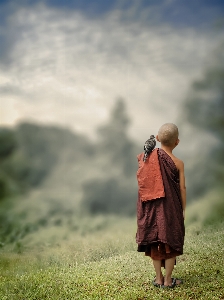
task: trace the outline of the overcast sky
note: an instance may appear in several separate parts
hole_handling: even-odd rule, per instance
[[[223,36],[219,31],[214,30],[224,14],[224,2],[215,0],[211,1],[181,1],[177,0],[151,1],[129,1],[125,0],[115,1],[91,0],[61,1],[47,0],[49,1],[18,1],[0,1],[0,125],[12,125],[24,120],[61,125],[94,137],[96,128],[107,120],[110,110],[118,97],[124,97],[131,120],[130,135],[137,140],[145,140],[150,134],[155,133],[159,126],[166,122],[175,122],[182,104],[192,81],[202,75],[210,57]]]

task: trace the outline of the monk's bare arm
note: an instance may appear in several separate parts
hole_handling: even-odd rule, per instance
[[[180,190],[181,194],[182,206],[184,215],[185,217],[186,201],[186,191],[185,180],[184,167],[184,163],[180,160],[178,164],[180,166],[178,166],[179,172],[180,186]]]

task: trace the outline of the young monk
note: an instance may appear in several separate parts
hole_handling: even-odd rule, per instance
[[[137,219],[137,227],[136,240],[139,252],[145,252],[145,256],[151,256],[156,274],[155,278],[152,282],[154,286],[165,288],[166,287],[172,288],[182,283],[182,279],[172,278],[172,273],[176,260],[176,256],[183,254],[184,237],[185,233],[184,222],[186,202],[186,193],[184,169],[184,163],[179,159],[173,155],[172,150],[179,144],[178,131],[177,126],[171,123],[166,123],[160,128],[156,137],[157,141],[161,142],[161,148],[157,148],[153,150],[145,144],[145,151],[137,156],[139,165],[137,173],[138,186]],[[167,271],[164,277],[162,273],[162,266]]]

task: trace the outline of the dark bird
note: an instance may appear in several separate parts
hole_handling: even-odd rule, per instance
[[[145,151],[144,155],[143,160],[145,162],[149,155],[152,151],[155,148],[156,144],[155,136],[153,135],[151,135],[149,139],[145,142],[144,147],[144,153]]]

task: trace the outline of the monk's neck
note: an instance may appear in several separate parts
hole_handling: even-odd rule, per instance
[[[172,155],[172,152],[175,147],[170,147],[162,145],[161,144],[161,149],[163,149],[167,154]]]

